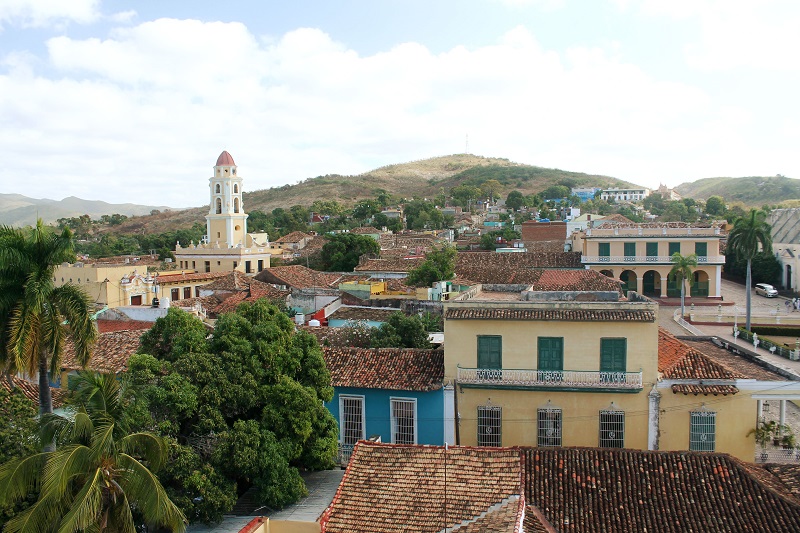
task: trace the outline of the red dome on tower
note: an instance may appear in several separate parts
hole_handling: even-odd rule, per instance
[[[216,166],[235,166],[235,163],[231,155],[227,151],[223,151],[219,156],[216,162]]]

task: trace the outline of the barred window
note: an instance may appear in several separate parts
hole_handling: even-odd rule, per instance
[[[365,439],[364,414],[364,397],[358,396],[340,396],[340,421],[341,441],[343,446],[348,446],[352,447],[357,441]]]
[[[478,446],[491,446],[500,447],[502,440],[501,436],[502,422],[502,414],[501,407],[489,406],[480,406],[478,409]]]
[[[624,448],[624,437],[625,415],[624,411],[614,410],[600,410],[600,431],[599,446],[606,448]]]
[[[545,408],[537,410],[538,432],[537,446],[541,447],[556,447],[562,445],[562,410],[555,408]]]
[[[715,430],[716,412],[703,410],[690,412],[690,442],[689,449],[692,451],[706,451],[711,452],[715,451]]]
[[[416,399],[391,399],[391,428],[392,442],[396,444],[416,444]]]

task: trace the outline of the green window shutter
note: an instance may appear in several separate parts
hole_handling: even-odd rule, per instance
[[[606,338],[601,340],[601,349],[600,372],[626,372],[626,345],[627,343],[625,338]]]
[[[624,243],[624,256],[627,257],[635,257],[636,255],[636,243],[634,242],[627,243],[628,242]]]
[[[502,336],[478,336],[478,368],[485,369],[502,369]]]
[[[708,254],[707,250],[708,246],[707,242],[696,242],[695,245],[695,254],[699,257],[706,257]]]
[[[598,250],[599,256],[604,257],[609,257],[610,255],[610,243],[606,243],[600,242],[602,243],[598,243]]]
[[[670,242],[671,243],[668,243],[669,254],[670,258],[674,253],[680,253],[680,242]]]
[[[646,253],[647,257],[657,257],[658,255],[658,242],[647,242],[646,245]]]
[[[538,337],[538,370],[545,371],[563,371],[563,338],[559,337]]]

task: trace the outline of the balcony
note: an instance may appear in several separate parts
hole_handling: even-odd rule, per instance
[[[640,392],[643,387],[642,372],[611,372],[566,370],[562,371],[545,371],[525,369],[489,369],[465,368],[457,367],[457,383],[461,387],[536,390],[551,390],[585,392]]]
[[[671,256],[584,256],[580,257],[583,264],[632,264],[636,265],[651,264],[672,264],[672,260]],[[697,261],[698,265],[707,264],[725,264],[725,256],[698,256]]]

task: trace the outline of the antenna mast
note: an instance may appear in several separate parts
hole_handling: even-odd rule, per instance
[[[465,154],[469,154],[469,137],[467,133],[466,135],[465,150]]]

